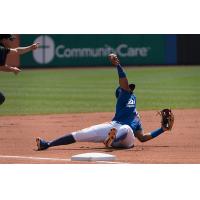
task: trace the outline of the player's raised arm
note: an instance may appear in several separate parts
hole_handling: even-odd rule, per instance
[[[24,54],[37,49],[38,48],[40,43],[35,43],[29,46],[25,47],[23,47],[11,48],[10,50],[10,54],[20,54],[18,55]]]
[[[120,87],[124,89],[125,90],[130,91],[129,84],[128,85],[128,80],[124,71],[116,54],[109,54],[109,56],[108,56],[110,61],[111,61],[113,65],[117,67],[118,74],[119,78],[119,83]]]

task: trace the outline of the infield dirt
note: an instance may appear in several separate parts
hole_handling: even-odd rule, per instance
[[[200,164],[200,109],[187,109],[183,110],[174,110],[175,118],[175,123],[172,132],[167,132],[152,140],[145,143],[140,143],[136,138],[135,146],[134,148],[125,150],[107,149],[100,143],[77,143],[65,146],[54,147],[44,151],[36,151],[36,146],[35,139],[37,136],[50,140],[65,134],[84,128],[111,120],[113,116],[113,113],[93,113],[48,115],[18,116],[10,116],[0,117],[0,164],[19,163],[24,163],[28,164],[39,163],[59,163],[63,164],[78,163],[96,163],[94,162],[76,162],[69,161],[72,155],[83,153],[94,152],[109,153],[117,156],[117,163],[137,163],[141,164],[146,163],[187,163],[189,164],[196,163]],[[156,111],[140,111],[141,118],[144,130],[146,132],[152,131],[160,126],[160,117],[156,115]]]

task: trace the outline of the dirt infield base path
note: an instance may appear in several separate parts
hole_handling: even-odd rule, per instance
[[[111,119],[114,113],[100,113],[78,114],[45,115],[39,116],[14,116],[0,117],[0,163],[28,163],[46,163],[60,163],[64,164],[77,163],[108,163],[110,162],[72,162],[70,159],[72,155],[83,153],[94,152],[109,153],[117,156],[117,160],[111,163],[190,163],[200,163],[200,109],[192,109],[190,110],[174,110],[175,118],[175,124],[172,132],[167,132],[152,140],[145,143],[140,143],[137,139],[133,149],[124,150],[106,149],[103,144],[87,143],[77,143],[65,146],[54,147],[44,151],[36,151],[36,147],[35,138],[39,136],[49,140],[67,133],[80,129],[85,128],[91,125],[102,123]],[[160,126],[160,120],[159,116],[156,116],[156,111],[141,111],[140,113],[145,132],[152,131]]]

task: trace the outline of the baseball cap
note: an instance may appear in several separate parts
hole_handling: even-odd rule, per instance
[[[130,85],[129,83],[129,87],[133,93],[134,90],[136,85],[132,83]]]
[[[12,41],[17,38],[13,35],[11,34],[0,34],[0,40],[3,39],[8,39]]]

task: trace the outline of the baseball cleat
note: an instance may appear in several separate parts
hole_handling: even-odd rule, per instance
[[[36,137],[37,148],[38,146],[38,151],[47,149],[49,147],[49,143],[42,139],[38,137],[37,139]]]
[[[116,128],[112,128],[108,134],[107,138],[105,139],[104,144],[106,147],[111,147],[112,144],[116,137],[117,129]]]

